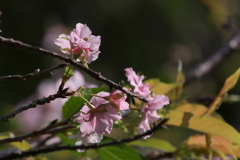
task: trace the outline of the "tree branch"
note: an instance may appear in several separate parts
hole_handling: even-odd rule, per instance
[[[56,94],[50,95],[47,97],[42,98],[35,100],[34,100],[30,103],[24,106],[19,107],[12,112],[5,115],[0,116],[0,122],[5,121],[5,122],[9,120],[8,119],[15,117],[16,115],[24,111],[25,110],[32,108],[34,108],[38,105],[42,105],[48,103],[49,103],[54,100],[58,98],[62,98],[69,95],[71,93],[66,93],[67,89],[62,90],[64,91],[58,91]]]
[[[75,66],[76,67],[82,70],[88,74],[96,79],[105,83],[108,85],[113,87],[122,91],[128,95],[132,97],[135,97],[142,101],[147,102],[148,102],[146,99],[131,92],[125,89],[120,85],[101,75],[101,73],[97,72],[94,71],[86,67],[80,63],[68,57],[60,55],[60,54],[46,50],[42,48],[30,45],[10,38],[5,38],[1,36],[0,37],[0,44],[5,45],[15,46],[21,48],[26,49],[30,51],[35,51],[46,54],[64,61]]]
[[[32,138],[38,136],[46,134],[54,134],[62,131],[63,130],[70,129],[74,127],[72,126],[65,126],[65,125],[69,125],[68,124],[71,119],[70,118],[65,120],[64,120],[58,123],[57,124],[57,120],[52,121],[50,124],[40,130],[31,132],[31,133],[19,136],[9,138],[1,139],[0,140],[0,144],[8,143],[17,141],[21,141],[28,138]],[[64,126],[66,127],[60,127],[59,129],[59,126]]]
[[[64,63],[65,64],[60,64],[56,66],[46,69],[41,71],[38,69],[31,73],[24,75],[12,75],[4,76],[0,77],[0,81],[13,80],[27,80],[25,79],[30,78],[32,77],[41,75],[47,73],[51,73],[51,71],[68,66],[68,64]]]
[[[58,151],[67,150],[86,149],[84,150],[90,149],[94,149],[108,146],[121,144],[122,143],[128,143],[136,140],[148,135],[150,135],[152,134],[160,128],[164,128],[162,126],[166,123],[167,119],[163,119],[159,124],[155,126],[150,130],[142,134],[137,135],[119,140],[116,140],[114,141],[101,144],[94,144],[86,146],[83,145],[77,146],[68,145],[62,146],[57,145],[40,148],[31,149],[26,151],[22,151],[17,153],[12,153],[3,157],[0,157],[0,160],[9,159],[7,160],[13,159],[20,158],[37,155],[38,154],[46,153]]]
[[[240,32],[236,32],[233,37],[217,51],[208,59],[200,64],[189,72],[186,76],[186,81],[184,85],[186,85],[210,72],[211,70],[228,56],[234,52],[231,51],[240,49]]]

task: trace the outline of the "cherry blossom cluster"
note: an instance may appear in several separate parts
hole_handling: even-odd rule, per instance
[[[101,37],[99,36],[94,36],[91,31],[86,24],[77,23],[76,28],[71,31],[70,34],[71,35],[62,34],[56,39],[54,43],[59,46],[60,46],[62,52],[66,54],[70,54],[85,64],[85,63],[89,64],[93,61],[95,61],[98,57],[100,52],[99,49],[101,41]]]
[[[87,100],[85,104],[80,111],[77,121],[80,125],[80,131],[78,135],[78,139],[75,145],[86,145],[89,143],[99,143],[102,139],[104,134],[110,134],[111,130],[113,129],[113,125],[115,121],[122,119],[122,111],[129,110],[129,103],[126,101],[127,97],[121,90],[116,90],[111,93],[102,91],[95,95],[88,102]],[[79,59],[83,64],[88,63],[88,64],[97,59],[100,52],[99,50],[100,42],[100,36],[95,36],[91,35],[91,30],[85,25],[78,23],[73,31],[68,35],[62,34],[56,39],[55,44],[61,47],[61,51],[64,53],[73,55],[74,57]],[[139,133],[142,134],[149,130],[150,130],[150,124],[155,121],[161,119],[157,112],[160,109],[165,105],[169,104],[169,98],[163,95],[154,95],[151,91],[151,86],[148,84],[143,82],[144,76],[142,75],[138,76],[132,68],[126,68],[125,70],[126,76],[128,80],[132,87],[132,91],[136,94],[145,98],[149,102],[141,108],[141,120],[138,129]],[[83,152],[84,150],[79,149],[78,151]],[[145,136],[144,139],[145,139],[151,136]]]
[[[163,108],[164,105],[168,105],[169,104],[169,100],[167,96],[163,95],[156,95],[152,94],[150,90],[151,86],[149,84],[145,83],[143,83],[144,77],[143,75],[139,76],[138,76],[132,68],[126,68],[125,70],[126,74],[125,74],[128,79],[129,82],[134,88],[133,92],[139,95],[139,96],[143,96],[147,101],[148,99],[148,103],[141,109],[142,117],[141,121],[139,125],[138,130],[140,134],[144,133],[149,130],[150,130],[150,125],[152,122],[160,119],[160,116],[158,116],[157,111],[158,110],[162,108]],[[145,136],[144,139],[145,139],[151,136]]]

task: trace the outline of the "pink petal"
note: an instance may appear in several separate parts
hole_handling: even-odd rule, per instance
[[[167,96],[163,95],[158,95],[154,96],[154,97],[149,103],[150,108],[149,106],[149,108],[153,109],[151,110],[156,110],[161,108],[165,105],[168,105],[169,103],[169,98]]]

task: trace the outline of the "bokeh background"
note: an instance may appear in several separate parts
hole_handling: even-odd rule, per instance
[[[126,79],[124,75],[124,68],[131,67],[137,72],[144,74],[148,78],[159,78],[165,82],[174,82],[179,58],[183,63],[183,72],[186,74],[199,63],[208,58],[217,50],[233,35],[233,31],[223,27],[230,23],[233,28],[240,28],[240,0],[119,0],[73,0],[69,1],[63,0],[26,0],[22,1],[12,0],[0,0],[0,11],[2,11],[0,27],[2,31],[1,36],[12,38],[22,41],[29,44],[42,47],[60,53],[59,48],[53,44],[53,40],[57,38],[59,34],[64,33],[68,34],[78,22],[87,24],[94,34],[102,36],[101,51],[99,58],[90,65],[90,68],[100,72],[105,76],[117,82]],[[62,63],[49,56],[34,52],[30,52],[20,49],[0,46],[0,76],[15,74],[26,74],[32,72],[37,68],[44,69],[60,63]],[[193,99],[197,99],[202,96],[216,95],[223,84],[225,79],[237,69],[240,65],[240,53],[236,51],[232,55],[227,58],[210,73],[198,80],[188,85],[184,93],[186,97]],[[53,76],[47,74],[24,81],[0,81],[0,113],[5,114],[12,110],[21,100],[25,99],[35,92],[38,85],[43,79],[52,78],[54,79],[59,78],[62,70],[54,71]],[[226,120],[240,131],[240,102],[232,105],[227,104],[223,104],[218,111]],[[0,126],[0,131],[5,131],[13,128],[14,124],[7,123]],[[235,94],[240,94],[240,82],[230,93]],[[101,84],[90,77],[86,75],[86,79],[94,83]]]

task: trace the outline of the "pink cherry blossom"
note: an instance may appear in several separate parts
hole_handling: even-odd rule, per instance
[[[141,111],[142,113],[142,119],[139,125],[138,129],[141,134],[146,132],[146,131],[150,130],[150,128],[149,124],[156,120],[160,119],[160,116],[157,115],[157,110],[162,109],[164,105],[168,105],[169,103],[169,98],[163,95],[157,95],[148,99],[149,101],[146,106],[143,107]],[[145,136],[144,139],[145,139],[151,136]]]
[[[80,124],[81,137],[85,136],[92,133],[103,134],[110,134],[111,131],[113,127],[113,122],[117,120],[121,119],[121,115],[115,108],[110,105],[108,101],[99,97],[104,97],[109,95],[109,93],[105,92],[101,92],[97,94],[98,97],[94,96],[90,101],[90,103],[96,108],[90,108],[89,106],[85,105],[83,107],[80,112],[80,116],[78,118],[77,122],[81,123]]]
[[[149,84],[145,83],[142,82],[144,78],[144,76],[143,75],[139,76],[138,76],[132,68],[126,68],[125,70],[126,74],[125,74],[128,79],[128,80],[130,83],[134,88],[134,93],[138,94],[139,95],[144,97],[148,97],[149,96],[151,92],[150,90],[151,86]]]
[[[108,97],[105,97],[105,99],[109,101],[112,106],[116,108],[114,109],[121,110],[125,110],[129,109],[129,104],[125,101],[127,97],[126,94],[125,95],[122,91],[118,90],[113,91]]]
[[[77,27],[71,31],[70,35],[62,34],[56,39],[54,43],[59,46],[60,46],[62,52],[66,54],[78,54],[80,55],[79,58],[81,61],[85,61],[89,64],[93,61],[95,61],[98,57],[100,52],[99,49],[101,41],[101,37],[92,35],[92,33],[88,26],[84,24],[79,23],[75,26]]]

